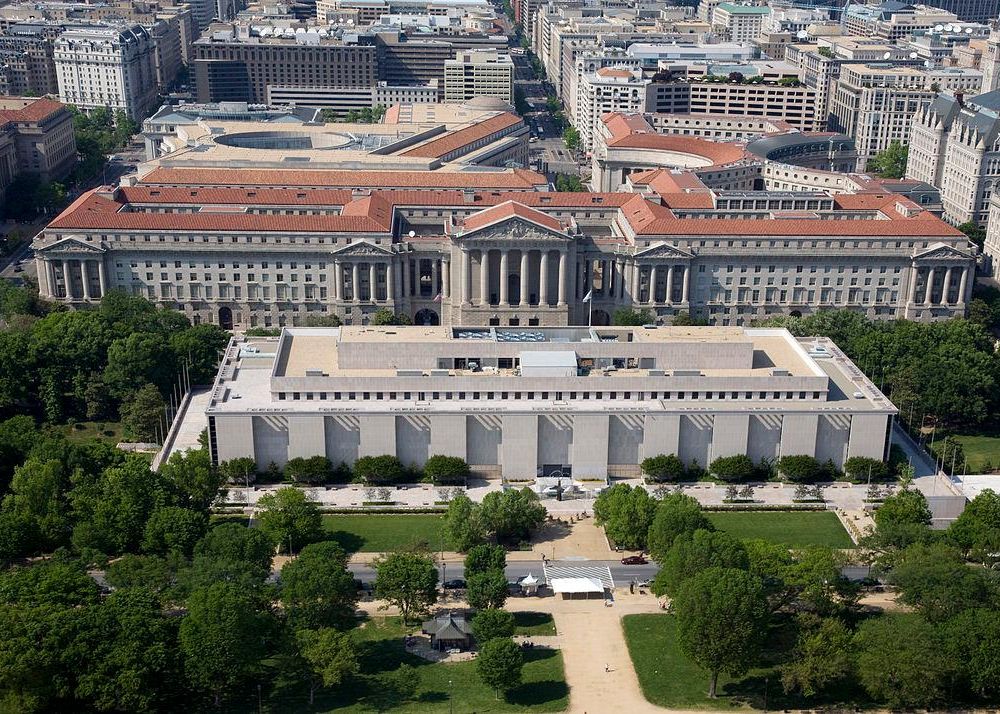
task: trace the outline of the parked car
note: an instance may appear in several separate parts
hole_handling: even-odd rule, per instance
[[[647,559],[640,555],[634,555],[632,556],[628,556],[621,559],[621,564],[626,565],[644,565],[648,563]]]
[[[467,585],[465,580],[461,579],[453,579],[444,582],[443,585],[444,589],[465,589]]]

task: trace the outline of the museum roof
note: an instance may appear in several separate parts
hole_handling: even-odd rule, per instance
[[[412,149],[402,152],[404,156],[431,158],[442,158],[464,147],[472,145],[496,133],[522,123],[522,118],[508,112],[503,113],[476,123],[468,127],[452,131],[441,137],[433,139]]]

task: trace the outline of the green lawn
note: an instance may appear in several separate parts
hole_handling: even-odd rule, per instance
[[[414,700],[403,702],[385,701],[377,683],[362,677],[337,691],[317,693],[316,707],[308,707],[307,692],[295,687],[275,690],[266,701],[266,708],[273,713],[318,711],[348,714],[376,711],[389,711],[401,714],[415,714],[455,712],[557,712],[565,710],[568,704],[568,689],[565,683],[562,656],[558,651],[537,649],[526,651],[522,684],[510,694],[507,701],[497,701],[493,692],[482,684],[477,674],[474,661],[449,664],[433,664],[405,651],[402,644],[403,634],[419,631],[419,625],[403,629],[399,618],[387,617],[368,621],[355,630],[361,656],[361,670],[370,675],[393,671],[403,662],[416,668],[420,678],[420,685]]]
[[[767,710],[816,709],[842,709],[867,708],[872,704],[863,691],[850,681],[812,699],[783,693],[777,652],[790,653],[790,640],[794,641],[794,624],[792,620],[780,621],[771,629],[767,643],[759,654],[760,665],[742,677],[735,678],[720,674],[716,699],[708,699],[707,694],[710,677],[709,673],[686,657],[680,649],[676,637],[676,620],[672,614],[639,614],[625,616],[622,621],[630,656],[646,699],[661,707],[717,710],[750,708]]]
[[[65,433],[68,440],[74,442],[84,442],[93,439],[98,439],[113,445],[125,440],[122,425],[118,422],[78,422],[72,425],[65,426]],[[98,429],[99,424],[103,429]]]
[[[717,528],[741,539],[759,539],[785,544],[792,548],[813,545],[822,545],[838,548],[853,548],[854,544],[834,513],[826,511],[716,511],[705,514]]]
[[[1000,468],[1000,436],[982,435],[965,435],[955,434],[954,438],[961,443],[963,451],[972,473],[981,473],[984,465],[988,462],[995,468]],[[958,465],[955,473],[959,472]],[[946,466],[950,470],[950,463]],[[943,436],[939,433],[939,439]]]
[[[360,514],[358,515],[323,515],[324,528],[330,533],[330,538],[337,542],[349,552],[389,552],[409,547],[422,542],[434,550],[440,550],[442,545],[441,529],[444,521],[443,516],[432,514]]]
[[[536,612],[525,612],[514,612],[515,626],[515,634],[529,636],[557,635],[557,630],[552,615],[548,613]]]

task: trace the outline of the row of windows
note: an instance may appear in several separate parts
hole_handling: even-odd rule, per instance
[[[317,400],[324,401],[331,397],[334,401],[391,401],[400,399],[404,401],[465,400],[553,400],[557,401],[572,400],[667,400],[782,400],[820,400],[822,393],[818,391],[663,391],[595,391],[540,391],[513,391],[463,392],[439,391],[423,392],[278,392],[278,400],[306,401]]]

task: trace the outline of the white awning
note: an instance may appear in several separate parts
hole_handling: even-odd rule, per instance
[[[519,583],[523,586],[529,586],[536,585],[538,581],[529,571],[529,574],[523,578]]]
[[[555,594],[564,593],[604,593],[604,588],[600,580],[596,578],[553,578],[550,582]]]

